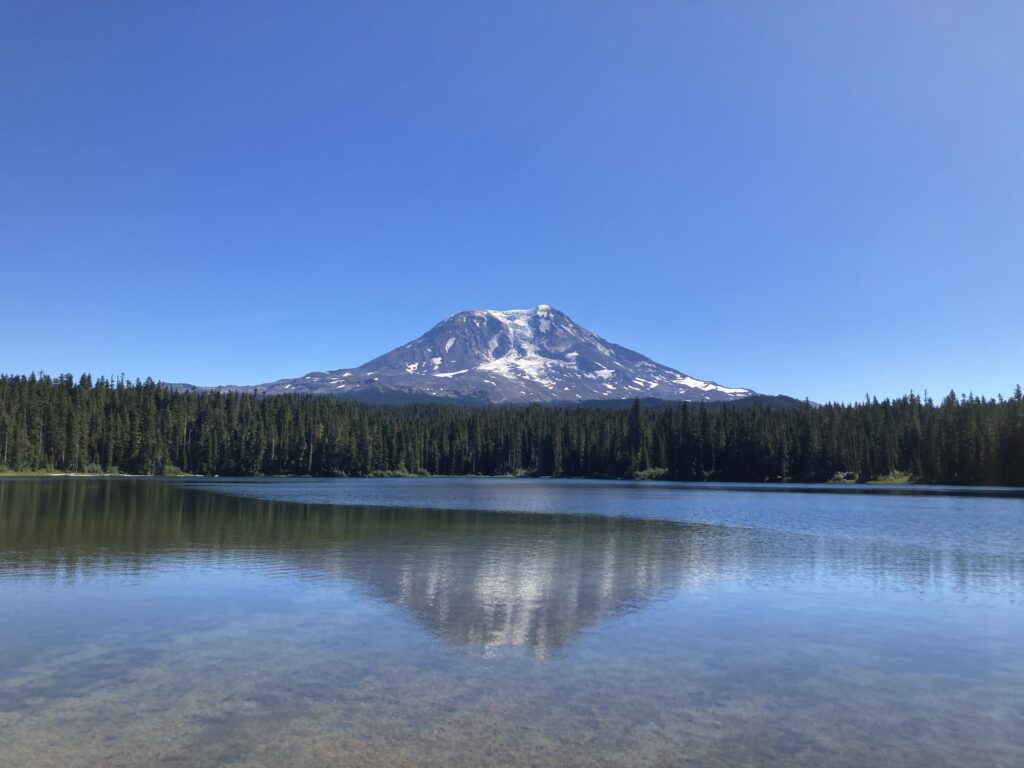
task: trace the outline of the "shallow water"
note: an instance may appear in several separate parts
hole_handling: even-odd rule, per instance
[[[1024,764],[1024,501],[1018,497],[730,489],[654,484],[502,480],[12,480],[0,483],[0,766],[599,766],[756,765],[1019,766]]]

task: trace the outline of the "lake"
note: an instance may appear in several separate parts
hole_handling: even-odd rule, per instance
[[[452,479],[0,479],[0,767],[273,766],[1015,766],[1024,766],[1024,498],[1005,490],[736,487],[588,481]]]

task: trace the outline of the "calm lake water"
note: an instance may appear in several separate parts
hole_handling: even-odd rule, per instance
[[[1011,494],[972,495],[864,493],[541,480],[412,480],[0,479],[0,767],[151,766],[888,766],[1024,766],[1024,500]]]

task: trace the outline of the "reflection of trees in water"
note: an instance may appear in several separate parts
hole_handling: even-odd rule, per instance
[[[873,540],[855,540],[630,518],[292,504],[221,495],[156,480],[76,481],[17,481],[0,483],[0,573],[74,576],[109,570],[138,570],[185,557],[245,561],[257,569],[270,561],[293,577],[346,580],[409,612],[416,621],[444,640],[484,650],[498,646],[523,646],[540,655],[571,641],[580,630],[690,584],[707,581],[749,581],[756,584],[866,578],[875,585],[890,588],[1014,589],[1024,583],[1024,560],[995,555],[937,550]]]

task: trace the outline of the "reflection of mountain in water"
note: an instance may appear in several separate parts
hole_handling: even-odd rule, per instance
[[[159,481],[21,481],[0,483],[0,577],[57,574],[73,577],[103,570],[140,571],[185,557],[238,563],[242,568],[269,568],[308,580],[343,579],[404,610],[433,634],[462,647],[487,653],[501,647],[520,647],[541,656],[570,642],[583,629],[697,582],[751,580],[761,583],[864,578],[883,588],[1019,589],[1024,578],[1020,559],[895,545],[878,540],[860,541],[766,531],[626,518],[365,507],[310,506],[226,496]]]
[[[714,529],[650,521],[562,516],[359,508],[346,511],[363,535],[347,541],[338,553],[303,552],[303,561],[318,560],[314,570],[338,574],[364,585],[373,593],[408,610],[419,623],[446,640],[484,650],[500,646],[527,646],[541,654],[570,641],[581,629],[638,606],[698,576],[688,549],[679,544],[695,543]]]

